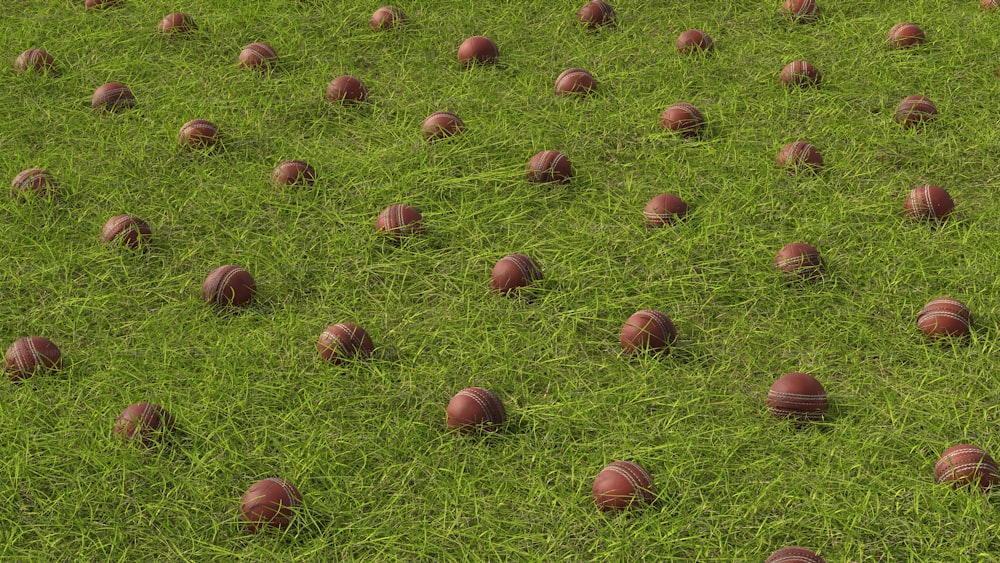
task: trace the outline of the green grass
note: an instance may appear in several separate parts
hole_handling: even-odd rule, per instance
[[[412,23],[401,33],[373,34],[366,21],[380,3],[153,1],[90,13],[77,0],[7,6],[0,21],[0,59],[11,61],[26,48],[44,48],[57,59],[51,77],[0,75],[0,177],[38,165],[61,182],[54,201],[0,201],[0,342],[36,333],[62,348],[65,364],[60,372],[0,386],[0,558],[26,560],[598,560],[759,561],[784,544],[808,545],[832,561],[980,561],[1000,554],[994,492],[983,495],[934,485],[932,468],[941,450],[970,441],[999,456],[997,384],[1000,148],[997,15],[980,13],[977,1],[822,2],[822,19],[800,27],[776,16],[779,2],[732,0],[650,6],[617,1],[618,29],[588,34],[575,21],[580,2],[400,2]],[[304,495],[304,507],[287,533],[247,536],[237,520],[238,499],[250,484],[269,475],[290,479]],[[607,462],[638,461],[654,475],[657,504],[626,515],[601,515],[590,500],[591,481]],[[828,420],[802,428],[769,417],[763,401],[773,380],[788,371],[807,371],[824,383],[832,402]],[[454,392],[475,384],[499,393],[511,418],[503,434],[481,439],[445,432],[443,409]],[[639,308],[658,308],[675,320],[681,339],[666,358],[622,358],[616,338],[624,320]],[[160,403],[178,420],[178,436],[150,451],[120,447],[110,432],[121,409],[142,400]],[[258,281],[256,301],[239,314],[220,314],[201,303],[198,290],[209,271],[227,262],[245,266]],[[971,307],[976,327],[968,342],[929,344],[913,325],[922,304],[946,294]],[[313,347],[324,326],[355,321],[373,334],[376,358],[339,367],[321,363]],[[511,251],[532,254],[543,264],[546,279],[529,295],[509,300],[489,293],[488,276],[494,262]],[[821,284],[788,285],[771,269],[771,258],[783,244],[801,240],[820,248],[828,272]],[[937,229],[902,218],[903,196],[919,182],[943,185],[957,201],[956,215]],[[377,212],[397,201],[415,206],[425,216],[428,234],[396,247],[372,232]],[[138,254],[100,245],[100,228],[110,216],[127,212],[145,218],[154,229],[151,252]],[[523,171],[531,154],[556,148],[570,157],[576,175],[566,187],[529,185]],[[828,164],[819,176],[789,176],[773,167],[780,146],[800,138],[816,144]],[[662,109],[681,100],[698,106],[710,121],[703,139],[686,141],[658,129]],[[692,206],[687,221],[649,233],[640,222],[644,202],[661,192],[677,193]],[[194,117],[213,120],[225,138],[222,150],[190,153],[176,146],[179,127]],[[344,72],[360,76],[372,97],[362,108],[337,108],[322,100],[326,83]],[[501,65],[460,70],[453,58],[463,38],[486,34],[500,45]],[[905,131],[891,120],[896,103],[917,92],[938,103],[938,121]],[[268,183],[273,166],[292,157],[312,163],[320,177],[315,187],[275,190]],[[557,73],[574,65],[590,69],[600,86],[588,99],[558,99],[550,91]],[[138,107],[116,115],[93,114],[89,95],[111,79],[130,86]],[[436,109],[456,112],[467,124],[467,134],[432,145],[420,138],[420,121]],[[820,89],[788,92],[777,84],[777,71],[796,57],[812,61],[825,76]],[[261,75],[236,67],[240,47],[254,41],[269,41],[281,56],[277,69]],[[889,51],[883,41],[893,23],[920,23],[930,41],[916,50]],[[192,38],[164,41],[154,30],[160,17],[180,8],[200,25]],[[715,53],[683,58],[673,49],[676,35],[695,26],[715,37]]]

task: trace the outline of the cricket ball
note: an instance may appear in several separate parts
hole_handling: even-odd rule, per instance
[[[421,126],[421,131],[425,138],[430,141],[439,140],[459,134],[465,131],[465,126],[463,122],[456,114],[445,111],[438,111],[429,115],[423,122]]]
[[[374,344],[370,336],[365,329],[351,322],[342,322],[326,328],[321,334],[316,346],[318,352],[323,359],[334,364],[341,364],[344,360],[353,358],[366,359],[372,355],[374,350]]]
[[[925,335],[932,339],[947,337],[963,338],[969,335],[972,321],[971,312],[965,304],[958,300],[948,297],[940,297],[932,300],[926,304],[918,314],[916,322],[918,327]]]
[[[1000,0],[982,0],[981,7],[982,11],[987,11],[1000,10]]]
[[[615,12],[612,6],[601,0],[595,0],[584,3],[577,13],[578,20],[587,28],[591,30],[606,26],[613,26],[615,23]]]
[[[201,294],[203,301],[210,304],[220,306],[240,306],[249,302],[256,291],[255,281],[245,269],[234,265],[226,265],[215,269],[208,275],[203,284]]]
[[[312,166],[305,162],[300,160],[289,160],[279,163],[272,173],[271,178],[271,182],[274,187],[293,185],[304,185],[308,186],[313,184],[315,180],[315,171]]]
[[[797,21],[804,22],[812,20],[818,17],[819,13],[819,7],[816,0],[786,0],[781,7],[781,12]]]
[[[544,279],[542,269],[538,261],[524,254],[517,253],[504,256],[495,265],[492,270],[490,286],[494,291],[504,294],[509,294],[516,289],[528,286],[534,282]]]
[[[12,181],[12,187],[11,196],[14,197],[48,197],[54,194],[54,190],[57,184],[53,176],[48,172],[42,169],[36,168],[31,168],[22,171],[16,175]]]
[[[109,82],[97,88],[94,92],[92,98],[92,108],[95,110],[102,110],[114,112],[134,107],[136,103],[135,97],[126,85],[116,82]]]
[[[906,48],[919,45],[925,42],[925,35],[922,29],[914,23],[903,22],[895,25],[888,31],[887,40],[888,45],[894,48]]]
[[[277,53],[270,44],[261,42],[255,42],[245,46],[241,51],[238,58],[239,66],[244,68],[259,69],[270,67],[277,61]]]
[[[972,484],[985,491],[998,482],[1000,475],[997,463],[988,453],[978,446],[967,444],[958,444],[945,450],[936,463],[934,468],[935,480],[937,484],[950,483],[955,489]]]
[[[575,94],[586,95],[593,91],[596,87],[596,82],[592,75],[586,70],[581,68],[570,68],[559,74],[555,82],[555,94],[562,96],[567,96]]]
[[[379,31],[390,30],[405,25],[406,21],[406,16],[399,8],[392,6],[384,6],[377,9],[372,15],[370,19],[370,26],[373,31]]]
[[[668,107],[661,116],[660,123],[663,128],[672,131],[680,133],[682,137],[691,138],[700,136],[704,131],[706,127],[706,121],[702,113],[695,107],[688,103],[677,103]]]
[[[248,532],[258,532],[269,528],[286,529],[291,523],[295,512],[302,503],[302,496],[295,486],[288,481],[280,478],[266,478],[253,484],[241,498],[240,509],[240,518],[244,522]]]
[[[906,127],[920,123],[934,120],[938,112],[934,103],[929,99],[921,95],[911,95],[904,99],[899,105],[894,115],[894,121]]]
[[[124,441],[148,447],[162,441],[168,433],[172,431],[174,424],[174,418],[159,405],[145,402],[140,402],[129,406],[124,409],[115,421],[113,429],[114,434]]]
[[[180,128],[178,139],[181,146],[192,148],[210,148],[216,145],[218,141],[218,127],[210,121],[202,119],[196,119],[187,122]]]
[[[804,141],[795,141],[784,146],[780,150],[776,158],[776,163],[777,167],[786,169],[790,173],[794,173],[802,171],[817,173],[821,171],[824,163],[823,158],[818,149],[809,143]]]
[[[644,221],[647,229],[652,229],[673,223],[683,218],[687,211],[688,206],[681,198],[673,194],[661,194],[653,197],[646,205],[643,211]]]
[[[478,387],[471,387],[459,391],[449,402],[446,408],[446,423],[449,430],[457,430],[464,433],[483,432],[494,432],[499,431],[506,421],[506,412],[502,402],[497,395],[486,389]]]
[[[770,412],[775,417],[784,419],[788,418],[805,421],[819,420],[823,418],[828,407],[828,401],[826,393],[819,381],[809,374],[798,372],[792,372],[782,376],[773,383],[768,392],[766,402]]]
[[[342,75],[333,79],[327,86],[325,96],[328,101],[348,105],[364,102],[368,98],[368,93],[367,89],[361,81],[357,77],[350,75]]]
[[[3,370],[11,380],[15,381],[28,378],[35,374],[58,369],[61,365],[61,353],[59,349],[52,341],[47,338],[36,336],[28,336],[16,340],[6,351],[3,366]]]
[[[688,54],[696,52],[706,52],[712,50],[714,44],[713,40],[708,34],[701,30],[697,29],[690,29],[681,33],[676,40],[675,44],[678,51],[683,54]]]
[[[20,54],[15,60],[13,67],[15,74],[21,74],[25,72],[32,72],[44,73],[52,70],[54,66],[54,58],[44,50],[40,49],[30,49]]]
[[[817,277],[822,273],[822,264],[819,252],[815,247],[805,243],[795,242],[783,246],[775,256],[773,262],[775,268],[785,273],[799,278],[806,279]]]
[[[197,27],[193,19],[190,15],[180,12],[175,12],[166,15],[159,23],[157,28],[159,32],[165,35],[177,35],[190,33],[197,29]]]
[[[786,65],[781,71],[779,75],[779,81],[782,85],[803,87],[819,85],[821,81],[821,75],[814,65],[804,60],[797,60]]]
[[[418,210],[406,204],[391,204],[377,216],[375,228],[377,232],[383,233],[396,240],[401,240],[407,237],[423,232],[422,216]]]
[[[101,9],[114,7],[118,4],[118,0],[86,0],[85,5],[86,9]]]
[[[101,241],[108,244],[126,246],[132,249],[146,249],[151,235],[150,226],[143,219],[127,214],[122,214],[110,218],[102,228]]]
[[[908,194],[904,203],[904,210],[907,216],[915,220],[929,220],[933,221],[944,220],[954,210],[954,202],[946,190],[936,185],[919,185]]]
[[[656,353],[664,351],[677,340],[677,331],[670,318],[660,311],[647,309],[637,311],[626,320],[620,331],[620,344],[625,354]]]
[[[598,509],[602,511],[621,511],[637,505],[652,504],[656,497],[656,492],[651,475],[639,464],[626,461],[615,461],[604,467],[595,478],[592,488],[592,497]]]
[[[461,45],[458,51],[458,61],[463,65],[467,67],[479,64],[491,64],[495,62],[499,55],[499,50],[495,43],[485,36],[472,36],[465,40]]]
[[[548,183],[553,182],[562,184],[568,182],[572,176],[572,167],[568,158],[557,150],[546,150],[537,153],[531,157],[527,168],[526,177],[529,182]]]
[[[765,561],[765,563],[826,563],[825,559],[816,554],[813,550],[798,546],[787,546],[772,553]]]

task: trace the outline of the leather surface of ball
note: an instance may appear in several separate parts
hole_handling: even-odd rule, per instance
[[[473,36],[468,38],[460,45],[457,56],[460,63],[466,67],[478,64],[494,64],[499,56],[499,50],[495,43],[490,39],[484,36]]]
[[[643,211],[644,222],[647,228],[651,229],[671,224],[681,219],[686,215],[688,207],[686,203],[680,197],[673,194],[660,194],[653,197],[646,205]]]
[[[366,101],[368,96],[368,91],[364,84],[357,77],[350,75],[342,75],[333,79],[327,86],[325,96],[328,101],[338,103],[345,105],[350,105]]]
[[[268,478],[259,481],[250,486],[241,499],[240,506],[240,517],[249,532],[259,532],[269,528],[274,528],[283,530],[288,528],[293,520],[295,512],[302,504],[302,496],[295,486],[287,480],[276,478]]]
[[[406,16],[399,8],[392,6],[382,6],[375,11],[372,15],[369,22],[370,26],[373,31],[382,31],[391,30],[405,25],[406,21]]]
[[[891,47],[898,48],[906,48],[919,45],[925,42],[925,35],[922,29],[916,24],[905,22],[894,25],[887,34],[887,42]]]
[[[642,466],[636,463],[625,461],[616,461],[609,464],[599,472],[594,481],[592,488],[592,498],[600,511],[620,511],[634,506],[648,505],[654,502],[656,497],[656,491],[652,477]]]
[[[938,111],[935,104],[927,97],[920,95],[911,95],[904,99],[899,105],[893,117],[894,121],[906,127],[936,119]]]
[[[592,30],[607,26],[614,26],[616,19],[615,11],[611,5],[601,0],[595,0],[584,3],[578,11],[577,16],[579,21],[587,28]]]
[[[781,8],[782,13],[797,21],[806,22],[816,19],[819,14],[819,8],[817,0],[785,0]]]
[[[423,232],[422,216],[418,210],[406,204],[392,204],[380,213],[376,220],[376,231],[387,235],[398,240]]]
[[[968,444],[958,444],[945,450],[936,463],[934,468],[935,480],[936,484],[949,483],[955,488],[969,485],[973,485],[984,491],[992,487],[1000,478],[1000,471],[994,458],[979,446]]]
[[[907,216],[915,220],[924,220],[937,221],[946,219],[954,208],[954,202],[946,190],[938,186],[925,184],[916,187],[909,193],[904,203],[904,210]]]
[[[48,172],[39,168],[32,168],[21,171],[13,178],[11,196],[15,198],[29,196],[40,197],[45,198],[53,195],[57,184],[53,176]]]
[[[666,350],[677,340],[677,331],[670,318],[665,314],[656,310],[646,309],[637,311],[628,318],[623,325],[620,332],[620,344],[624,352],[632,355],[640,353],[658,353]]]
[[[505,255],[495,265],[492,270],[490,286],[495,291],[503,294],[507,294],[518,288],[526,287],[537,281],[543,279],[542,269],[538,261],[531,257],[520,253]]]
[[[218,141],[219,131],[217,126],[208,120],[200,119],[196,119],[187,122],[181,128],[179,132],[178,139],[181,146],[192,148],[210,148],[216,145]]]
[[[255,281],[245,269],[234,265],[227,265],[216,268],[208,275],[203,284],[201,294],[203,301],[210,304],[220,306],[239,306],[247,304],[251,299],[256,291]]]
[[[318,352],[323,359],[338,365],[347,359],[367,359],[374,353],[374,343],[367,331],[363,328],[351,322],[341,322],[326,328],[321,334],[316,346]]]
[[[506,422],[507,415],[503,404],[499,397],[489,390],[478,387],[471,387],[462,390],[452,397],[446,408],[446,423],[448,428],[466,433],[481,432],[495,432],[500,430]]]
[[[141,402],[126,407],[115,421],[113,432],[123,441],[149,447],[163,441],[167,434],[172,431],[174,424],[174,418],[159,405],[146,402]]]
[[[596,87],[596,81],[593,77],[587,70],[580,68],[569,68],[559,74],[555,82],[554,88],[557,95],[568,96],[576,94],[583,95],[591,93]]]
[[[668,107],[661,116],[660,123],[664,129],[677,132],[686,138],[691,138],[699,136],[703,133],[706,127],[706,121],[702,113],[694,105],[687,103],[677,103]]]
[[[789,173],[806,172],[818,173],[822,170],[824,163],[823,157],[816,147],[805,141],[795,141],[784,146],[779,152],[776,158],[776,163],[777,167],[786,169]]]
[[[963,338],[969,335],[972,321],[971,313],[968,307],[961,301],[948,297],[940,297],[932,300],[926,304],[918,314],[916,323],[919,329],[927,336],[932,339],[937,339],[945,337]]]
[[[781,71],[779,75],[779,82],[785,85],[803,87],[820,85],[822,77],[816,67],[807,61],[801,60],[796,60],[786,65]]]
[[[243,47],[238,57],[239,66],[244,68],[259,69],[267,68],[274,65],[277,60],[277,53],[270,44],[262,42],[254,42]]]
[[[102,110],[115,112],[134,107],[136,103],[135,97],[128,87],[123,84],[116,82],[109,82],[97,88],[93,94],[92,99],[92,108],[96,110]]]
[[[464,123],[456,114],[446,111],[438,111],[431,114],[422,122],[421,131],[425,139],[432,141],[439,140],[459,134],[465,131],[465,127]]]
[[[819,276],[822,272],[822,262],[818,250],[809,244],[798,242],[784,245],[775,256],[773,262],[775,268],[788,274],[801,278],[811,278]]]
[[[61,365],[61,353],[58,347],[48,338],[36,336],[27,336],[16,340],[6,351],[2,368],[10,380],[19,380],[29,378],[33,375],[59,369]]]
[[[151,234],[151,229],[147,222],[132,215],[122,214],[110,218],[102,228],[101,241],[108,244],[126,246],[132,249],[147,248]]]
[[[688,54],[698,52],[706,52],[712,50],[714,46],[714,41],[708,34],[701,30],[697,29],[690,29],[681,33],[675,41],[675,45],[678,51],[683,54]]]
[[[816,378],[808,374],[800,372],[792,372],[782,376],[773,383],[768,392],[766,402],[771,414],[778,418],[788,418],[806,421],[819,420],[823,418],[828,408],[828,399],[824,388]]]
[[[192,17],[185,13],[179,12],[175,12],[166,15],[159,23],[157,29],[161,33],[167,35],[181,35],[190,33],[196,30],[197,27]]]
[[[539,183],[557,183],[562,184],[568,182],[572,176],[572,166],[570,160],[564,155],[558,151],[552,150],[546,150],[537,153],[531,157],[527,168],[526,177],[528,181]]]
[[[27,72],[34,72],[43,73],[51,71],[54,67],[54,58],[43,49],[30,49],[20,54],[15,60],[13,67],[15,74],[21,74]]]
[[[825,559],[816,554],[813,550],[798,546],[788,546],[777,550],[770,555],[765,561],[765,563],[826,563]]]
[[[306,186],[313,185],[315,178],[315,171],[312,166],[301,160],[289,160],[279,163],[273,171],[271,177],[271,182],[274,187],[294,185],[302,185]]]

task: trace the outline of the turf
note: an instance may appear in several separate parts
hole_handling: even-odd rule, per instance
[[[61,371],[0,385],[0,558],[78,560],[597,560],[758,561],[785,544],[805,545],[831,560],[989,561],[1000,553],[995,495],[934,485],[932,465],[947,446],[968,441],[1000,455],[997,390],[1000,133],[997,114],[998,14],[980,13],[977,1],[822,2],[819,21],[801,26],[777,16],[778,2],[617,3],[618,27],[592,34],[578,26],[576,1],[399,3],[411,22],[402,32],[373,34],[366,23],[378,4],[343,2],[134,2],[92,13],[76,0],[9,5],[0,19],[0,58],[10,61],[27,48],[45,48],[57,61],[49,76],[16,76],[7,68],[0,79],[0,169],[9,179],[30,166],[48,169],[60,183],[54,200],[0,201],[0,341],[32,334],[50,337],[65,354]],[[237,517],[239,498],[251,483],[272,475],[289,479],[303,492],[304,506],[287,532],[247,535]],[[606,463],[621,459],[639,462],[655,477],[656,504],[618,516],[598,513],[589,496],[593,478]],[[825,385],[832,405],[825,421],[803,427],[769,417],[764,400],[773,380],[790,370],[811,372]],[[501,434],[483,439],[446,432],[443,409],[454,392],[475,384],[500,395],[511,419]],[[161,448],[122,447],[110,433],[119,411],[139,400],[161,403],[177,420],[178,432]],[[629,358],[619,353],[618,330],[631,312],[656,308],[673,318],[681,338],[666,356]],[[260,290],[248,309],[222,314],[200,302],[200,284],[211,269],[232,262],[250,270]],[[930,343],[913,324],[923,303],[946,294],[966,302],[975,325],[969,341]],[[313,347],[324,326],[355,321],[370,331],[378,347],[373,360],[337,366],[322,363]],[[531,291],[511,299],[490,294],[491,265],[511,251],[529,253],[542,263],[546,278]],[[908,222],[902,215],[903,196],[920,182],[942,184],[958,203],[955,215],[938,227]],[[770,265],[778,248],[796,240],[819,248],[828,274],[817,284],[788,284]],[[154,232],[149,253],[109,248],[98,241],[105,220],[126,211],[148,220]],[[376,214],[397,201],[421,210],[428,231],[397,246],[373,232]],[[529,156],[546,148],[563,151],[576,172],[568,185],[530,185],[523,178]],[[799,138],[817,145],[828,164],[820,175],[790,175],[773,167],[779,147]],[[701,140],[682,140],[657,125],[662,109],[681,100],[701,108],[710,125]],[[644,202],[663,191],[681,195],[692,209],[684,222],[651,232],[641,226]],[[462,70],[454,60],[460,41],[476,33],[490,36],[501,48],[498,66]],[[224,144],[216,151],[184,151],[175,138],[182,123],[199,117],[219,124]],[[941,111],[936,122],[906,130],[891,121],[896,103],[915,92],[929,96]],[[361,77],[372,97],[360,107],[338,108],[322,99],[327,82],[345,72]],[[319,179],[312,188],[271,188],[268,176],[278,162],[295,157],[314,165]],[[108,116],[90,110],[92,90],[113,79],[131,87],[136,108]],[[422,119],[438,109],[456,112],[469,129],[459,137],[429,145],[418,132]],[[551,91],[558,72],[577,65],[592,71],[600,86],[589,98],[557,98]],[[781,66],[801,57],[824,74],[821,88],[790,91],[776,83]],[[254,40],[271,42],[281,58],[275,70],[258,74],[236,66],[239,49]],[[920,23],[929,43],[909,51],[887,50],[884,34],[900,20]],[[161,16],[178,8],[192,15],[200,28],[190,39],[164,40],[154,31]],[[712,34],[717,50],[705,56],[680,56],[673,39],[692,26]]]

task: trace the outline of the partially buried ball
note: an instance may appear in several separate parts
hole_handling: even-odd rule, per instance
[[[681,33],[676,40],[675,45],[678,51],[683,54],[712,51],[714,45],[714,41],[708,34],[701,30],[697,29],[690,29]]]
[[[422,216],[418,210],[406,204],[392,204],[380,213],[376,219],[376,231],[384,234],[396,240],[400,240],[423,232]]]
[[[54,67],[54,58],[44,50],[40,49],[30,49],[20,54],[15,60],[13,67],[15,74],[21,74],[27,72],[32,72],[45,73],[51,71]]]
[[[543,278],[542,269],[538,261],[531,257],[520,253],[505,255],[495,265],[492,270],[490,286],[495,291],[502,294],[509,294],[519,288],[524,288]]]
[[[465,131],[465,127],[464,123],[456,114],[446,111],[438,111],[431,114],[422,122],[421,129],[424,138],[430,141],[434,141],[457,135]]]
[[[124,441],[147,447],[152,446],[163,441],[172,430],[174,425],[174,418],[159,405],[146,402],[140,402],[126,407],[116,420],[113,429],[114,434]]]
[[[203,301],[212,305],[223,306],[240,306],[248,303],[256,292],[256,286],[253,277],[244,269],[235,265],[226,265],[215,269],[208,275],[203,284],[201,294]]]
[[[28,378],[34,375],[58,369],[61,365],[61,353],[58,347],[48,338],[37,336],[26,336],[15,341],[6,351],[3,363],[3,370],[11,380],[15,381]]]
[[[22,171],[15,176],[12,181],[12,185],[11,196],[15,198],[36,197],[40,197],[44,198],[53,195],[57,183],[52,175],[48,172],[39,168],[31,168]]]
[[[975,486],[984,491],[992,487],[1000,478],[997,462],[984,450],[979,446],[968,444],[958,444],[945,450],[934,466],[935,482],[939,484],[948,483],[955,488],[970,485]]]
[[[123,84],[118,82],[109,82],[97,88],[93,94],[92,99],[92,108],[96,110],[102,110],[114,112],[134,107],[136,103],[135,97],[129,88]]]
[[[537,153],[530,158],[526,174],[527,181],[539,183],[567,183],[572,176],[572,166],[570,160],[560,152],[555,150],[546,150]]]
[[[780,149],[775,161],[777,166],[784,169],[790,173],[805,172],[819,173],[823,169],[824,161],[822,155],[816,147],[805,141],[796,141],[786,145]]]
[[[279,163],[273,171],[271,177],[271,182],[273,187],[296,185],[301,185],[308,186],[313,184],[315,179],[315,171],[312,166],[301,160],[288,160]]]
[[[506,422],[506,412],[503,404],[499,397],[491,391],[480,387],[471,387],[462,390],[452,397],[446,408],[446,423],[448,428],[465,433],[482,432],[495,432],[500,430]]]
[[[648,230],[671,224],[681,219],[686,215],[688,207],[686,203],[680,197],[673,194],[660,194],[652,198],[646,205],[643,211],[644,222]]]
[[[777,550],[770,555],[765,561],[765,563],[826,563],[825,559],[816,554],[813,550],[798,546],[788,546]]]
[[[325,96],[328,101],[345,105],[351,105],[365,101],[368,96],[368,91],[364,84],[357,77],[350,75],[342,75],[333,79],[327,86]]]
[[[940,297],[932,300],[926,304],[918,314],[916,322],[919,329],[928,337],[934,340],[946,337],[963,338],[969,335],[972,321],[970,310],[962,301],[948,297]]]
[[[262,42],[255,42],[245,46],[241,51],[238,58],[239,66],[252,69],[263,69],[274,65],[277,60],[277,54],[274,48],[270,44]]]
[[[592,75],[586,70],[581,68],[570,68],[559,74],[555,82],[555,91],[557,95],[564,96],[569,96],[575,94],[585,95],[591,93],[596,87],[596,82]]]
[[[316,346],[318,352],[323,359],[334,364],[339,364],[348,359],[368,359],[374,351],[374,344],[368,332],[363,328],[351,322],[341,322],[326,328],[321,334]]]
[[[792,372],[782,376],[774,382],[768,392],[766,402],[771,414],[778,418],[788,418],[803,421],[819,420],[823,418],[828,408],[828,399],[824,388],[816,378],[808,374],[800,372]]]
[[[615,23],[615,11],[611,5],[601,0],[593,0],[582,5],[577,14],[578,20],[587,28],[592,30],[607,26],[613,26]]]
[[[812,279],[818,277],[822,274],[822,264],[819,252],[816,248],[808,244],[800,242],[784,245],[775,256],[772,263],[776,269],[797,279]]]
[[[197,27],[192,17],[185,13],[179,12],[175,12],[166,15],[159,23],[157,28],[160,33],[169,36],[187,34],[197,29]]]
[[[620,333],[620,344],[625,354],[657,353],[666,351],[677,339],[677,331],[670,318],[665,314],[659,311],[650,309],[644,309],[636,312],[629,317],[622,326]]]
[[[191,148],[203,148],[205,149],[213,147],[217,144],[219,133],[218,127],[210,121],[202,119],[197,119],[186,122],[181,128],[178,137],[179,144],[184,147]]]
[[[241,499],[240,508],[240,517],[249,532],[257,532],[272,528],[283,530],[289,527],[296,511],[302,503],[302,496],[295,486],[288,481],[280,478],[268,478],[259,481],[250,486]]]
[[[907,216],[915,220],[941,221],[947,218],[954,209],[954,203],[951,197],[945,189],[935,185],[926,184],[918,186],[910,191],[904,203],[904,210]]]
[[[652,504],[656,497],[656,492],[651,474],[637,463],[626,461],[615,461],[604,467],[595,478],[592,488],[592,498],[600,511],[621,511],[635,506]]]
[[[808,22],[818,17],[819,13],[819,8],[817,0],[785,0],[781,8],[782,13],[796,21],[801,22]]]
[[[133,249],[147,249],[151,232],[150,226],[143,220],[135,216],[127,214],[121,214],[110,218],[102,228],[101,241],[107,244],[125,246]]]
[[[399,8],[392,6],[382,6],[375,11],[372,15],[369,22],[370,26],[373,31],[381,31],[394,29],[403,26],[406,22],[406,16]]]
[[[982,11],[989,11],[1000,10],[1000,0],[982,0],[981,7]]]
[[[893,26],[888,33],[887,38],[888,45],[895,48],[906,48],[922,44],[925,40],[925,35],[922,29],[918,25],[907,22],[902,22]]]
[[[494,64],[499,56],[499,50],[495,43],[487,37],[483,36],[472,36],[465,40],[461,45],[458,51],[458,61],[466,67],[475,65]]]
[[[816,67],[807,61],[801,60],[796,60],[786,65],[781,71],[779,75],[779,82],[785,85],[803,87],[819,85],[821,81],[821,76]]]
[[[699,137],[705,131],[706,125],[706,121],[702,113],[694,105],[687,103],[677,103],[668,107],[662,114],[660,119],[660,123],[663,128],[670,131],[678,132],[682,137],[689,138]]]
[[[938,111],[935,104],[927,97],[920,95],[911,95],[904,99],[899,105],[893,117],[894,121],[906,127],[931,121],[936,118]]]

